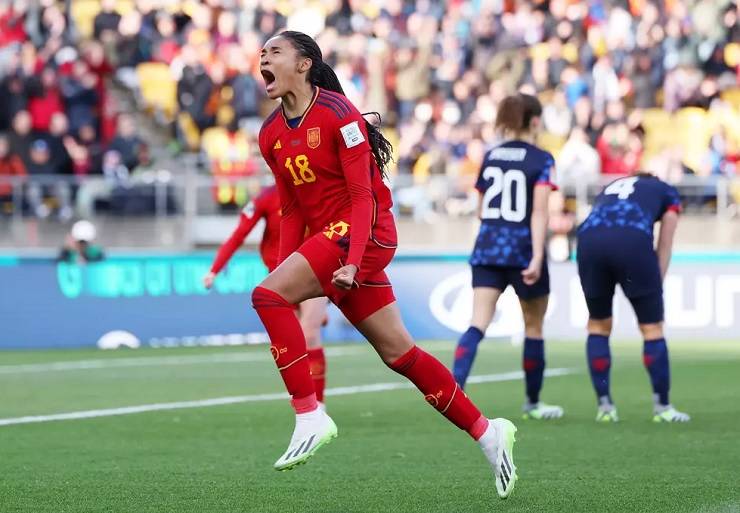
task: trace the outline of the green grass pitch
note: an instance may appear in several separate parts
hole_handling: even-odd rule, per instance
[[[271,464],[283,452],[292,430],[292,413],[285,399],[92,418],[0,426],[0,512],[123,512],[388,513],[392,512],[465,513],[497,511],[536,512],[740,512],[740,342],[671,344],[674,404],[694,416],[689,425],[656,425],[651,422],[651,396],[638,342],[614,342],[613,391],[622,422],[613,426],[594,423],[595,403],[585,363],[583,342],[551,342],[547,347],[548,367],[574,369],[572,374],[546,379],[543,400],[565,406],[566,418],[546,423],[519,420],[524,388],[521,379],[469,385],[468,393],[487,414],[512,418],[519,428],[515,456],[521,480],[507,502],[497,499],[491,471],[476,444],[427,405],[416,390],[402,389],[328,397],[327,405],[339,428],[339,438],[318,452],[307,464],[287,473],[274,472]],[[0,352],[0,419],[279,392],[283,389],[266,347],[243,348],[179,349],[106,352],[88,351]],[[368,346],[357,345],[334,346],[328,359],[329,388],[378,383],[401,383],[402,379],[383,366]],[[521,349],[503,343],[484,342],[473,374],[486,375],[519,370]],[[452,342],[423,344],[448,365],[452,359]]]

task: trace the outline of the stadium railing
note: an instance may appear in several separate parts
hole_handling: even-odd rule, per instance
[[[168,170],[148,171],[124,181],[115,182],[102,176],[76,177],[52,175],[34,175],[22,177],[0,176],[0,191],[10,184],[11,195],[0,196],[0,215],[18,228],[35,214],[29,207],[28,193],[31,183],[39,186],[52,210],[59,204],[56,195],[60,184],[65,185],[74,207],[74,218],[113,217],[123,222],[131,218],[168,220],[182,226],[183,238],[178,245],[184,247],[218,243],[228,233],[235,215],[245,202],[272,180],[270,176],[260,173],[250,176],[213,176],[199,171],[197,166],[189,164],[174,173]],[[476,195],[468,191],[461,191],[457,179],[443,175],[434,176],[422,183],[417,183],[412,176],[403,174],[392,177],[396,213],[399,217],[426,223],[430,219],[416,215],[417,209],[430,213],[436,221],[449,217],[465,218],[474,215]],[[687,175],[676,185],[689,213],[728,219],[736,215],[740,180],[719,176],[705,178]],[[605,176],[593,183],[581,182],[560,186],[570,208],[580,222],[587,215],[593,199],[606,182],[613,180],[615,176]],[[220,188],[232,188],[241,190],[241,197],[232,203],[219,203]],[[6,230],[12,240],[4,240],[4,246],[25,246],[21,240],[13,241],[12,237],[23,230]],[[450,201],[466,202],[468,208],[451,208]]]

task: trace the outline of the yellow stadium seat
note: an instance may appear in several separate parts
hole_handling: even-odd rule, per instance
[[[702,168],[702,163],[714,129],[714,125],[704,109],[696,107],[689,107],[681,109],[674,114],[674,121],[672,125],[672,132],[675,136],[674,145],[680,145],[683,149],[683,162],[691,169],[698,171]]]
[[[539,146],[552,154],[557,157],[557,155],[564,145],[566,141],[566,138],[552,133],[543,131],[539,134],[537,142]]]
[[[147,62],[138,65],[136,69],[141,96],[146,106],[152,108],[160,110],[166,115],[168,119],[172,119],[177,109],[177,84],[172,75],[168,65],[163,63]]]
[[[97,0],[76,0],[71,3],[71,16],[79,32],[83,39],[88,39],[92,37],[94,25],[94,18],[100,11],[100,2]]]
[[[229,143],[228,133],[225,128],[216,126],[217,127],[210,127],[205,129],[201,135],[200,144],[202,151],[210,158],[218,158],[219,155],[227,152]]]
[[[645,158],[648,158],[675,144],[675,133],[672,127],[672,115],[668,112],[659,108],[645,109],[642,114],[642,125],[645,130],[644,149]]]
[[[736,87],[723,91],[721,94],[721,99],[730,104],[736,110],[740,113],[740,88]]]

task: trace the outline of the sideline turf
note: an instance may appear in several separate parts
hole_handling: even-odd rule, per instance
[[[0,512],[256,512],[310,512],[343,513],[531,511],[608,512],[707,512],[740,513],[740,400],[740,342],[671,344],[674,403],[695,418],[689,425],[656,425],[651,422],[650,397],[638,342],[614,344],[613,391],[622,422],[613,426],[595,424],[595,402],[585,366],[583,343],[551,343],[546,347],[549,367],[572,367],[580,373],[546,380],[543,400],[565,406],[566,418],[546,424],[520,420],[524,384],[511,382],[470,385],[468,392],[488,414],[509,417],[519,426],[515,456],[521,478],[511,498],[502,503],[496,496],[492,475],[478,447],[426,405],[416,391],[402,390],[328,398],[329,410],[339,427],[339,438],[323,449],[306,465],[285,473],[274,472],[271,465],[284,449],[292,428],[291,412],[285,402],[275,401],[95,419],[0,427]],[[0,375],[0,418],[281,391],[281,383],[270,360],[249,362],[209,363]],[[0,366],[85,359],[265,353],[266,347],[162,350],[107,353],[92,351],[0,353]],[[399,381],[366,346],[352,345],[344,355],[329,359],[329,387]],[[472,374],[505,372],[519,369],[520,349],[501,343],[485,342]],[[433,343],[425,346],[448,364],[452,357],[453,343]]]

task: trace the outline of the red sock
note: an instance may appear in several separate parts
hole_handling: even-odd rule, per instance
[[[325,382],[326,362],[323,346],[317,348],[309,349],[308,354],[309,366],[313,382],[317,400],[323,403],[324,397]]]
[[[317,405],[313,382],[311,378],[306,348],[306,342],[299,322],[294,312],[294,307],[278,294],[268,289],[258,286],[253,290],[252,297],[253,306],[263,323],[271,340],[271,345],[270,349],[288,392],[292,397],[291,403],[298,414],[315,410]]]
[[[488,426],[488,421],[462,390],[458,386],[449,370],[433,356],[415,346],[390,365],[393,370],[409,379],[425,395],[425,399],[436,409],[455,425],[466,431],[476,440],[480,438]]]

